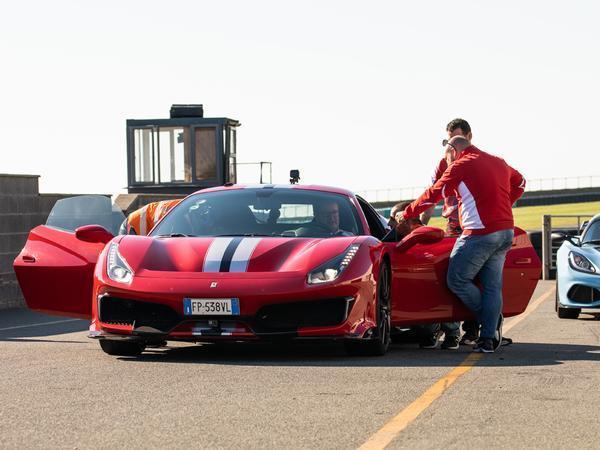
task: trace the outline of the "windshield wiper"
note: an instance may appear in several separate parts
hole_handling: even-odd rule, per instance
[[[172,237],[195,237],[195,235],[191,235],[180,233],[170,233],[172,234],[164,235],[158,235],[157,237],[161,238]]]

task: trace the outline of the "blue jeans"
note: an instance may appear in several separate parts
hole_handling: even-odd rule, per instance
[[[502,275],[506,254],[511,247],[514,235],[513,229],[499,231],[484,235],[461,235],[457,240],[451,252],[447,277],[447,285],[475,315],[481,326],[480,337],[490,339],[494,337],[496,326],[502,310]],[[473,281],[478,276],[482,287],[481,291]]]
[[[436,333],[440,331],[444,332],[445,337],[449,337],[453,336],[457,337],[460,336],[460,322],[446,322],[442,323],[433,323],[414,326],[420,336],[427,337],[432,336]]]

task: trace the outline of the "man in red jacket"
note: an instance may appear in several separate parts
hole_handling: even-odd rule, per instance
[[[443,203],[442,216],[447,220],[446,225],[446,231],[450,234],[461,234],[458,210],[458,199],[453,196],[446,196]],[[469,124],[465,119],[457,118],[449,122],[446,128],[448,139],[443,139],[443,146],[446,147],[448,140],[455,136],[462,136],[471,142],[472,138],[472,132]],[[438,162],[431,180],[432,185],[439,180],[448,167],[454,162],[450,155],[447,155]],[[436,205],[434,205],[420,214],[420,218],[423,223],[427,225]]]
[[[446,218],[446,231],[448,234],[459,235],[462,231],[460,224],[458,208],[458,199],[454,196],[446,196],[443,201],[442,217]],[[443,146],[446,147],[448,140],[455,136],[462,136],[471,142],[472,138],[472,133],[470,125],[467,121],[461,118],[455,118],[448,123],[446,129],[448,139],[443,139]],[[463,321],[462,328],[465,334],[459,340],[459,345],[474,345],[479,335],[479,325],[476,320]],[[435,184],[441,177],[446,170],[454,161],[452,154],[446,154],[438,163],[433,174],[431,184]],[[451,343],[455,339],[453,331],[448,334],[448,330],[459,329],[459,323],[450,322],[442,325],[442,330],[446,331],[446,336],[449,340],[444,348],[455,349],[459,347]],[[437,331],[440,327],[436,324],[430,324],[431,336],[425,340],[429,340],[429,344],[425,344],[423,348],[431,348],[437,340]],[[427,224],[435,208],[435,204],[420,214],[420,218],[423,224]]]
[[[514,234],[514,224],[511,205],[524,193],[525,181],[522,175],[503,160],[480,150],[471,144],[464,136],[454,136],[448,143],[445,151],[456,159],[438,181],[397,216],[398,222],[418,215],[447,196],[456,196],[459,201],[459,213],[462,232],[451,253],[447,277],[448,286],[475,315],[481,326],[480,337],[475,346],[475,351],[491,353],[502,344],[502,274],[506,253],[511,247]],[[472,282],[478,275],[483,290]]]

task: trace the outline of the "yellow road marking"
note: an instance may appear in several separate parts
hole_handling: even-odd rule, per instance
[[[360,447],[359,450],[382,450],[425,410],[438,398],[460,377],[469,371],[484,354],[479,353],[473,353],[468,355],[462,363],[436,382],[419,397],[389,421]],[[554,293],[554,287],[549,292],[545,293],[533,302],[529,304],[525,312],[510,321],[507,325],[503,327],[503,331],[508,331],[529,316],[537,307]]]
[[[366,442],[358,449],[361,450],[383,449],[403,430],[413,421],[451,385],[461,376],[469,370],[483,355],[478,353],[471,353],[463,362],[444,377],[438,381],[407,407],[387,423]]]

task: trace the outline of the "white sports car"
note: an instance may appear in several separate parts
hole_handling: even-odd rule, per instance
[[[580,236],[571,237],[567,236],[557,253],[556,263],[557,267],[556,285],[556,311],[559,318],[565,318],[576,319],[579,315],[582,308],[591,308],[600,309],[600,214],[596,214],[589,222]]]

